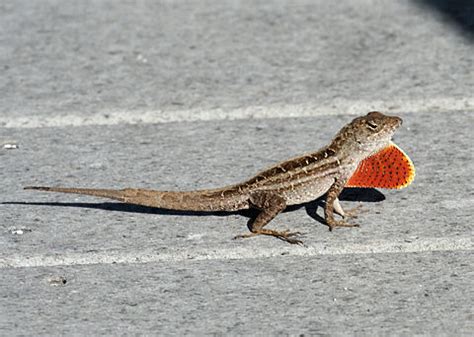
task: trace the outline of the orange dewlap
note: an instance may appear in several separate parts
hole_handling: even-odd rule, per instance
[[[410,158],[394,143],[390,143],[390,145],[373,155],[363,160],[359,165],[354,173],[348,181],[345,186],[350,187],[380,188],[397,189],[403,188],[407,186],[414,180],[415,174],[415,168]]]

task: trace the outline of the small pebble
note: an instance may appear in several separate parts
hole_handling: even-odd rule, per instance
[[[12,143],[7,143],[3,145],[3,148],[6,149],[17,149],[20,147],[16,144]]]
[[[25,227],[18,228],[14,226],[12,226],[8,228],[8,232],[9,232],[14,235],[22,235],[26,232],[30,232],[33,231],[29,228]]]
[[[48,279],[48,283],[52,286],[62,286],[66,285],[67,281],[65,277],[61,276],[53,276]]]

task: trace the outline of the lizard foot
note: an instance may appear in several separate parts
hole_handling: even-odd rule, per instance
[[[331,232],[334,228],[339,227],[360,227],[360,225],[359,224],[355,224],[349,223],[345,221],[333,221],[329,223],[328,222],[329,229]]]
[[[351,209],[345,211],[344,214],[343,218],[357,218],[358,216],[358,214],[368,212],[368,211],[363,205],[359,205]]]
[[[260,229],[253,232],[235,236],[234,239],[244,238],[248,238],[253,237],[259,235],[266,235],[273,236],[289,243],[303,245],[303,241],[295,238],[294,237],[299,235],[302,233],[298,232],[291,232],[288,230],[282,231],[278,231],[267,229]]]

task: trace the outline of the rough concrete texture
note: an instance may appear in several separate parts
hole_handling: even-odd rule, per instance
[[[2,324],[5,335],[16,331],[29,335],[151,334],[232,335],[430,335],[467,335],[471,334],[472,295],[469,299],[473,274],[466,275],[467,265],[473,254],[464,252],[431,253],[324,256],[314,258],[278,257],[239,260],[185,261],[177,265],[162,264],[122,265],[100,265],[48,268],[16,269],[0,275],[4,309],[8,313],[6,322]],[[51,286],[50,279],[56,275],[65,275],[68,282],[63,286]]]
[[[472,258],[474,188],[472,183],[474,106],[473,41],[449,20],[416,1],[263,1],[259,2],[203,1],[194,4],[183,1],[40,1],[2,1],[0,10],[0,335],[318,335],[472,335],[474,292]],[[182,190],[222,186],[244,180],[267,165],[324,146],[341,126],[371,108],[398,114],[405,120],[394,141],[410,155],[418,171],[414,183],[404,190],[347,190],[342,205],[349,208],[362,203],[367,211],[356,220],[362,227],[329,232],[326,226],[312,217],[323,212],[318,202],[292,208],[277,217],[268,227],[301,231],[306,247],[296,247],[267,236],[235,241],[232,237],[245,231],[251,212],[196,214],[132,206],[84,196],[22,191],[23,185],[53,185],[114,188],[137,187]]]
[[[474,78],[469,70],[474,68],[472,43],[433,12],[415,2],[386,0],[304,1],[200,1],[196,4],[183,1],[142,1],[138,3],[122,1],[63,1],[55,0],[29,1],[2,1],[0,12],[1,43],[0,60],[3,74],[0,78],[0,112],[16,117],[78,113],[86,117],[117,111],[170,110],[196,108],[208,109],[217,108],[223,109],[259,105],[300,103],[330,106],[337,100],[378,100],[438,98],[442,96],[466,99],[465,87],[474,85]]]

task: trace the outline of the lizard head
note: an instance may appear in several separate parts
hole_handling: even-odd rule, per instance
[[[379,112],[373,111],[364,116],[358,117],[341,129],[334,139],[331,144],[331,148],[335,148],[349,151],[353,153],[357,153],[364,157],[371,155],[388,146],[395,131],[403,123],[400,117],[385,115]]]

